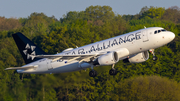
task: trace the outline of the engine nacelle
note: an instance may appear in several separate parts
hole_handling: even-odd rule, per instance
[[[105,54],[99,57],[94,61],[93,65],[111,65],[117,63],[119,60],[117,52],[111,52],[106,54]]]
[[[140,63],[145,61],[149,59],[149,52],[147,51],[143,52],[142,52],[135,55],[131,56],[130,57],[123,60],[124,63],[130,62],[131,63]]]
[[[124,48],[119,49],[114,51],[117,52],[119,60],[121,60],[127,58],[128,55],[129,57],[129,53],[128,49]]]

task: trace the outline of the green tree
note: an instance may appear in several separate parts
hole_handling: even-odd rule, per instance
[[[154,101],[165,100],[172,100],[176,101],[180,100],[179,93],[180,95],[180,90],[179,83],[176,82],[172,80],[166,79],[168,78],[164,78],[157,76],[144,76],[146,77],[141,76],[139,77],[131,78],[118,83],[115,88],[116,92],[119,96],[119,100],[132,100],[145,101],[150,100]]]
[[[115,16],[114,12],[113,12],[111,7],[109,6],[100,6],[96,5],[98,6],[91,6],[87,8],[86,7],[85,14],[90,18],[87,20],[101,20],[105,21],[106,20],[111,19]]]
[[[163,20],[171,21],[175,23],[180,23],[180,8],[176,6],[172,6],[174,7],[171,7],[165,10],[165,12],[163,16],[162,17]]]
[[[162,17],[165,11],[165,8],[159,7],[149,7],[151,8],[143,7],[145,8],[141,9],[140,13],[141,17],[142,18],[146,17],[160,19]]]

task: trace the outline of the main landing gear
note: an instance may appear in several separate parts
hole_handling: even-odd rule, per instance
[[[97,72],[93,69],[94,65],[92,63],[91,68],[92,69],[89,73],[89,76],[92,77],[93,77],[97,76]]]
[[[95,65],[91,65],[91,69],[92,69],[89,73],[89,76],[92,77],[96,77],[97,76],[97,72],[93,69],[94,66]],[[109,74],[112,75],[116,75],[117,73],[117,71],[114,67],[115,63],[114,65],[113,63],[112,68],[113,69],[109,70]]]
[[[156,61],[158,59],[155,55],[154,49],[151,49],[149,50],[150,52],[153,56],[153,60]]]
[[[109,74],[112,75],[116,75],[117,73],[117,71],[114,67],[115,63],[114,65],[113,63],[112,68],[113,69],[109,70]]]
[[[97,72],[95,70],[91,70],[89,73],[90,78],[91,77],[93,77],[97,76]]]

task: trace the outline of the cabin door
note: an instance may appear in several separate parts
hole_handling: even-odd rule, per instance
[[[144,31],[142,31],[142,36],[143,42],[145,42],[149,41],[148,36],[148,31],[146,30]]]

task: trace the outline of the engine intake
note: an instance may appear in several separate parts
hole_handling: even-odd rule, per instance
[[[149,58],[149,52],[148,51],[144,51],[144,52],[139,53],[135,55],[131,56],[130,57],[123,60],[124,63],[130,62],[131,63],[140,63],[148,60]]]
[[[103,55],[99,57],[94,61],[93,65],[111,65],[117,63],[119,60],[117,52],[110,52],[108,53]]]

